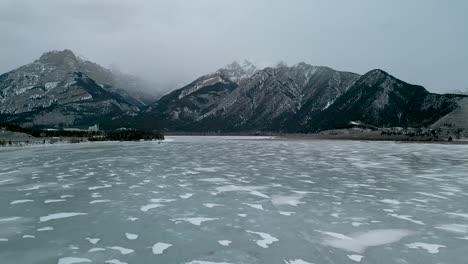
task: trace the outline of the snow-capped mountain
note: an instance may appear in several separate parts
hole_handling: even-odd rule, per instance
[[[163,97],[153,105],[151,111],[145,115],[149,118],[154,117],[155,122],[164,124],[175,129],[199,130],[210,129],[242,130],[247,129],[261,130],[266,129],[279,129],[287,122],[289,117],[305,109],[312,111],[326,109],[339,96],[343,93],[360,77],[356,74],[336,71],[326,67],[318,67],[302,63],[289,67],[284,66],[270,67],[260,70],[249,64],[232,63],[226,67],[215,72],[201,77],[190,84]]]
[[[124,115],[134,115],[145,105],[140,101],[118,86],[120,76],[116,76],[110,71],[96,64],[82,59],[69,50],[45,52],[38,60],[14,70],[0,76],[0,115],[7,120],[20,122],[26,125],[59,126],[85,125],[90,124],[87,120],[109,115],[113,117]]]
[[[201,77],[190,84],[163,97],[146,112],[139,116],[139,123],[147,127],[171,130],[198,131],[272,131],[295,132],[315,132],[327,129],[347,127],[354,123],[363,123],[378,127],[407,126],[416,127],[429,126],[444,116],[461,107],[465,96],[459,95],[440,95],[430,93],[421,86],[407,84],[380,70],[373,70],[361,76],[354,73],[337,71],[327,67],[309,65],[303,62],[290,67],[282,64],[260,70],[248,64],[232,63],[223,69]]]
[[[242,63],[234,62],[212,73],[202,76],[186,86],[170,93],[151,105],[146,114],[152,119],[153,115],[159,116],[158,123],[177,123],[182,124],[190,123],[209,111],[218,106],[220,102],[244,81],[248,79],[258,71],[256,67],[247,60]]]

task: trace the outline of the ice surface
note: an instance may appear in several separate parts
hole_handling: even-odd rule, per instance
[[[418,242],[414,243],[408,244],[406,246],[413,249],[417,249],[420,248],[426,250],[427,252],[432,254],[439,253],[439,249],[441,248],[445,248],[447,246],[435,244],[430,244]]]
[[[244,140],[240,137],[171,137],[171,144],[155,144],[151,142],[107,142],[10,148],[0,148],[0,263],[57,263],[59,258],[71,257],[88,259],[95,263],[115,262],[142,263],[283,263],[291,264],[320,263],[340,264],[345,263],[429,263],[465,264],[468,235],[467,203],[468,176],[468,145],[400,144],[381,142],[282,140]],[[152,246],[158,241],[174,245],[161,254],[153,255]],[[44,204],[44,200],[67,200],[60,202]],[[22,200],[34,200],[26,203],[9,203]]]
[[[167,249],[173,245],[161,242],[158,242],[152,246],[152,250],[153,254],[163,254],[163,252]]]
[[[87,213],[71,213],[65,212],[67,213],[59,213],[51,214],[46,216],[40,217],[40,222],[47,222],[47,221],[59,219],[72,217],[76,216],[87,215]]]

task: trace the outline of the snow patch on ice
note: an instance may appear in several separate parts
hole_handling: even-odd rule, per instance
[[[400,219],[412,222],[413,223],[421,225],[425,225],[422,221],[416,220],[411,219],[412,216],[406,215],[390,214],[388,215],[399,219]]]
[[[297,212],[291,212],[283,211],[279,211],[279,214],[287,216],[290,216],[296,213]]]
[[[163,254],[163,252],[167,249],[173,245],[161,242],[158,242],[152,246],[152,250],[153,254]]]
[[[227,186],[222,186],[216,187],[217,192],[221,193],[224,192],[246,192],[252,195],[257,196],[264,198],[269,198],[269,196],[262,193],[257,190],[261,190],[266,188],[265,187],[253,186],[245,186],[229,185],[225,185]]]
[[[188,194],[179,195],[179,197],[183,199],[187,199],[193,196],[193,194],[191,193],[186,193]]]
[[[451,215],[461,217],[468,219],[468,214],[466,213],[448,213],[446,214]]]
[[[103,251],[107,250],[104,248],[91,248],[92,249],[88,250],[89,253]]]
[[[49,200],[45,200],[44,203],[48,204],[49,203],[54,203],[63,202],[67,200],[65,199],[47,199]]]
[[[285,205],[297,206],[304,203],[304,202],[299,201],[303,198],[303,195],[298,194],[298,195],[285,196],[277,195],[273,195],[271,199],[272,203],[276,206]]]
[[[8,222],[15,221],[19,219],[21,219],[21,217],[9,217],[5,218],[0,218],[0,222]]]
[[[17,200],[10,202],[10,205],[12,205],[26,203],[34,202],[34,200],[26,199],[22,199],[24,200]]]
[[[152,209],[159,208],[157,207],[162,207],[165,205],[159,204],[147,204],[149,205],[142,206],[140,209],[141,211],[146,212]]]
[[[115,259],[113,259],[105,261],[105,263],[114,264],[128,264],[127,262],[123,262],[119,260]]]
[[[365,257],[361,255],[352,254],[354,255],[347,255],[348,258],[356,262],[361,262],[361,260]]]
[[[257,232],[247,230],[246,232],[260,236],[261,238],[260,240],[256,240],[256,244],[261,247],[264,248],[268,248],[270,244],[271,244],[280,240],[274,237],[267,233]]]
[[[292,260],[284,260],[284,263],[287,264],[312,264],[314,263],[307,262],[301,259],[296,259]]]
[[[61,258],[58,260],[58,264],[69,264],[86,263],[91,263],[92,261],[90,259],[74,257],[63,257],[65,258]]]
[[[231,264],[233,263],[221,262],[217,262],[205,261],[193,260],[193,261],[185,263],[186,264]]]
[[[89,202],[90,204],[103,203],[111,202],[111,200],[104,199],[102,200],[93,200]]]
[[[261,210],[264,210],[262,205],[261,204],[257,204],[243,203],[244,204],[253,208]]]
[[[194,217],[190,218],[176,218],[171,220],[174,221],[177,223],[183,221],[188,222],[194,225],[200,226],[203,222],[217,220],[220,218],[213,218],[197,217]]]
[[[420,248],[425,250],[429,253],[434,254],[439,253],[439,249],[441,248],[445,248],[447,246],[435,244],[430,244],[418,242],[415,243],[407,244],[406,245],[407,247],[412,249],[416,249]]]
[[[330,239],[325,240],[323,244],[330,246],[352,252],[358,253],[362,253],[369,247],[373,247],[393,243],[398,241],[405,237],[414,234],[411,231],[402,229],[378,229],[355,235],[351,236],[343,236],[342,238]]]
[[[435,228],[451,232],[458,233],[468,233],[468,225],[456,224],[443,224],[435,227]]]
[[[44,227],[42,228],[38,228],[37,231],[40,232],[47,231],[51,231],[55,229],[52,227]]]
[[[108,188],[112,187],[112,185],[108,184],[104,184],[106,185],[98,186],[88,187],[88,190],[95,190],[99,189]]]
[[[397,200],[389,199],[384,199],[379,201],[381,201],[381,202],[394,205],[399,205],[402,203]]]
[[[51,214],[46,216],[40,217],[40,222],[47,222],[47,221],[59,219],[72,217],[76,216],[87,215],[86,213],[58,213],[54,214]]]
[[[219,206],[224,206],[220,204],[208,203],[203,203],[204,206],[208,208],[211,208]]]
[[[138,238],[139,236],[140,235],[129,233],[125,233],[126,238],[130,240],[134,240]]]
[[[93,244],[93,245],[98,243],[100,240],[99,238],[84,238],[87,240],[92,244]]]
[[[217,242],[223,246],[229,246],[232,242],[233,241],[225,240],[220,240]]]
[[[123,255],[125,255],[133,253],[135,251],[132,249],[130,249],[118,246],[113,246],[111,247],[106,247],[109,249],[118,251]]]

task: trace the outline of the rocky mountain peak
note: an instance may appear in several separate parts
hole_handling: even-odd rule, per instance
[[[361,83],[366,85],[370,87],[371,86],[375,86],[380,84],[386,81],[393,80],[398,80],[386,72],[380,69],[374,69],[364,74],[360,80]]]
[[[251,61],[245,60],[241,62],[234,61],[223,68],[218,70],[217,73],[222,75],[227,78],[233,82],[237,83],[245,79],[250,77],[259,70],[257,68]]]
[[[50,51],[43,54],[41,56],[39,59],[40,62],[60,66],[60,65],[75,66],[79,63],[78,58],[71,50],[66,49],[62,51]]]

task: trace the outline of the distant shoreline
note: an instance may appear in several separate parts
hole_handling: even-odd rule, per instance
[[[468,144],[468,129],[463,129],[439,128],[435,129],[427,128],[375,128],[371,129],[367,128],[347,128],[345,129],[340,129],[328,130],[316,133],[287,133],[265,132],[240,132],[236,133],[230,132],[226,133],[222,132],[166,132],[165,136],[263,136],[274,137],[273,140],[336,140],[359,141],[382,141],[408,143],[428,143],[451,144]]]

